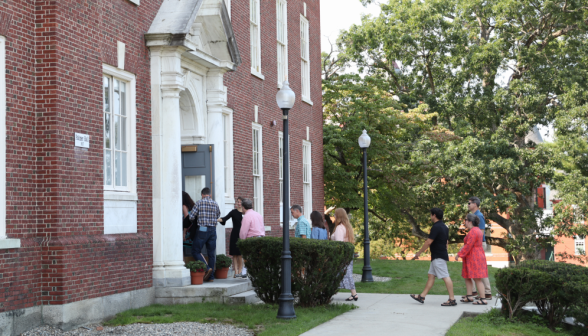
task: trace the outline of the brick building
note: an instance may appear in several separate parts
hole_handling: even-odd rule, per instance
[[[282,218],[280,214],[281,114],[274,99],[280,83],[287,78],[298,98],[290,114],[291,203],[303,204],[306,212],[323,208],[322,138],[319,0],[41,0],[9,0],[0,2],[0,177],[0,275],[0,335],[15,335],[43,323],[68,328],[106,318],[118,312],[116,307],[137,308],[153,303],[156,286],[183,286],[189,284],[189,275],[183,264],[180,216],[182,189],[197,198],[201,187],[210,186],[223,214],[232,209],[236,195],[255,199],[255,206],[265,217],[267,235],[280,235]],[[217,227],[219,254],[226,250],[226,243],[231,224]]]

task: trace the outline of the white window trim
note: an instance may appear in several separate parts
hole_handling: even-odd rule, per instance
[[[288,58],[288,35],[287,4],[287,0],[276,0],[276,15],[278,14],[279,4],[283,2],[283,22],[284,40],[282,44],[277,36],[277,53],[280,54],[280,45],[284,47],[283,63],[285,63],[285,74],[283,74],[283,78],[279,78],[280,71],[278,63],[278,70],[277,87],[280,88],[282,87],[283,81],[287,80],[288,76],[289,69]],[[278,33],[278,28],[275,32]],[[277,16],[276,21],[277,23]]]
[[[223,131],[227,137],[227,149],[228,153],[224,153],[224,159],[227,170],[225,182],[225,204],[234,204],[235,200],[234,199],[234,162],[233,131],[233,110],[224,106],[223,111],[223,117],[225,121],[225,128]]]
[[[137,5],[138,7],[140,4],[140,0],[128,0],[131,2]]]
[[[579,242],[582,242],[584,246],[583,248],[584,250],[585,255],[586,253],[586,237],[583,238],[583,239],[578,236],[577,236],[575,237],[574,238],[574,254],[577,255],[581,255],[578,250],[577,246],[575,245]]]
[[[257,3],[256,10],[257,8],[257,18],[258,22],[256,23],[257,27],[257,31],[256,42],[258,47],[257,60],[256,60],[259,65],[259,69],[253,68],[253,58],[251,64],[251,73],[257,77],[263,80],[266,78],[262,75],[261,62],[261,37],[260,33],[261,29],[261,19],[260,14],[261,0],[250,0],[250,8],[253,2]],[[250,14],[250,40],[251,38],[251,25],[252,23]]]
[[[259,152],[258,159],[258,165],[260,180],[260,184],[261,188],[259,191],[259,196],[258,200],[259,204],[259,209],[258,213],[260,213],[263,217],[264,211],[264,195],[263,188],[264,184],[263,167],[263,140],[262,127],[260,124],[253,122],[252,125],[252,141],[253,139],[253,130],[259,130],[258,147]],[[258,207],[254,203],[254,208]],[[252,153],[253,156],[253,150]],[[253,146],[253,141],[252,144]]]
[[[6,203],[6,133],[6,52],[6,38],[0,35],[0,249],[20,248],[21,244],[21,239],[9,239],[6,234],[7,233],[6,218],[6,212],[7,208]]]
[[[311,85],[310,74],[310,41],[309,43],[310,36],[310,32],[309,34],[310,27],[308,19],[301,14],[300,17],[300,27],[304,24],[306,25],[305,46],[300,45],[301,51],[304,47],[306,50],[306,55],[307,59],[302,58],[301,54],[301,71],[304,71],[305,68],[303,64],[306,62],[307,68],[306,66],[307,71],[305,75],[301,73],[301,95],[302,101],[312,106],[313,104],[311,100],[311,90],[310,83]],[[308,87],[308,95],[304,95],[305,80]],[[302,31],[302,26],[300,30]]]
[[[128,154],[130,158],[128,181],[128,190],[114,190],[104,185],[104,199],[107,200],[134,201],[138,200],[136,181],[137,173],[137,167],[136,148],[137,144],[136,137],[136,76],[131,73],[112,66],[107,64],[103,64],[103,74],[108,75],[127,82],[129,87],[128,98],[129,103],[128,110],[128,119],[130,131],[129,147]]]
[[[303,199],[303,205],[304,207],[303,212],[306,217],[310,218],[310,213],[313,211],[312,206],[313,202],[312,193],[312,151],[311,142],[303,140],[303,156],[302,160],[303,164],[303,191],[304,189],[304,185],[307,184],[309,185],[309,200]],[[304,155],[305,147],[309,148],[308,149],[308,181],[310,182],[306,183],[304,181]],[[310,205],[310,209],[306,209],[308,204]],[[304,190],[303,192],[303,198],[304,196]]]

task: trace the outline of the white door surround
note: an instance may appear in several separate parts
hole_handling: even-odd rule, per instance
[[[159,287],[185,286],[190,284],[189,272],[184,265],[182,247],[181,194],[182,190],[181,145],[214,144],[214,176],[215,194],[213,198],[219,205],[221,212],[225,212],[224,186],[223,115],[232,112],[227,107],[227,92],[223,82],[224,72],[235,70],[240,61],[227,11],[223,0],[165,0],[145,37],[150,50],[151,68],[153,199],[153,243],[154,253],[153,268],[154,286]],[[217,225],[217,255],[225,252],[225,231],[223,226]]]

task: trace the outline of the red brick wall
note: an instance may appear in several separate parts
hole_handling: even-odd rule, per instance
[[[0,3],[0,30],[4,27],[2,18],[11,14],[11,24],[7,32],[7,162],[7,236],[21,239],[22,249],[0,250],[0,277],[4,286],[11,289],[0,293],[0,312],[42,304],[60,304],[152,286],[151,131],[149,56],[143,37],[159,8],[161,0],[143,0],[139,7],[126,0],[71,0],[49,1],[14,0]],[[117,40],[126,43],[126,69],[137,76],[137,156],[138,234],[104,235],[103,213],[103,198],[102,63],[114,65]],[[74,148],[73,132],[90,134],[90,150]]]
[[[225,74],[225,84],[228,88],[228,106],[233,109],[234,165],[234,195],[253,198],[252,156],[252,122],[254,122],[254,106],[259,105],[258,122],[262,125],[263,157],[263,173],[264,215],[265,225],[272,226],[269,236],[281,236],[279,197],[278,131],[282,131],[282,112],[277,106],[275,98],[277,91],[277,63],[276,0],[260,0],[261,16],[260,30],[261,40],[261,71],[266,79],[262,80],[251,74],[249,6],[250,0],[231,0],[231,19],[242,61],[236,72]],[[307,18],[310,24],[310,54],[311,94],[312,106],[301,100],[300,16],[303,12],[303,0],[287,0],[288,38],[288,79],[291,87],[296,94],[296,103],[289,113],[291,194],[291,203],[303,205],[302,174],[302,141],[306,139],[306,127],[310,126],[310,140],[312,144],[312,170],[313,210],[323,211],[324,204],[322,144],[322,111],[320,37],[320,0],[307,0]],[[277,122],[277,126],[269,126],[273,120]],[[227,229],[228,236],[231,229]]]

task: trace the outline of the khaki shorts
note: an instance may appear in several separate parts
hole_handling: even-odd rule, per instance
[[[429,268],[428,274],[431,274],[440,279],[444,278],[449,277],[449,274],[447,266],[447,261],[443,259],[439,258],[438,258],[431,261],[430,270]]]

